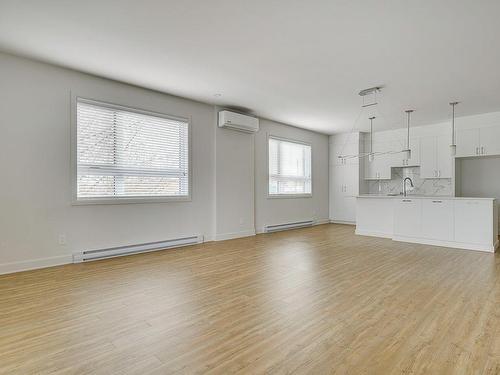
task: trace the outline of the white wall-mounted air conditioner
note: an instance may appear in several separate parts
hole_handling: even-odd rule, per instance
[[[222,128],[224,127],[236,130],[251,133],[259,131],[259,120],[258,118],[226,110],[218,112],[218,126]]]

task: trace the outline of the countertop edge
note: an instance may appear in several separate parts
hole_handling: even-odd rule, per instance
[[[479,197],[463,197],[441,196],[414,196],[410,195],[405,197],[401,195],[396,196],[378,195],[374,194],[374,195],[367,194],[365,195],[359,195],[355,198],[364,198],[387,199],[424,199],[447,200],[490,200],[494,201],[497,198]]]

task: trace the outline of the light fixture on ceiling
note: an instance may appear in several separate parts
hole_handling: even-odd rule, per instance
[[[377,93],[381,92],[381,87],[376,86],[378,87],[373,87],[366,89],[360,91],[359,94],[363,99],[362,109],[363,108],[373,106],[378,104],[377,99]],[[373,98],[371,102],[366,102],[365,98],[367,97],[371,97]]]
[[[223,95],[219,93],[216,93],[212,95],[217,98],[222,96]]]
[[[452,136],[450,148],[450,152],[452,156],[455,156],[456,154],[455,132],[455,106],[460,103],[458,102],[452,102],[448,103],[452,106]]]
[[[373,120],[377,117],[371,117],[369,118],[370,122],[370,151],[368,155],[368,158],[369,162],[373,162],[374,158],[373,145]]]
[[[411,159],[410,139],[410,121],[411,113],[415,111],[413,110],[406,110],[407,118],[407,136],[406,149],[402,150],[403,154],[403,158],[404,160],[408,160]]]

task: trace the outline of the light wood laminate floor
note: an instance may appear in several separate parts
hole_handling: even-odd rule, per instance
[[[353,226],[322,225],[316,227],[93,262],[0,276],[0,374],[232,374],[283,374],[500,374],[500,257],[492,254],[394,242],[386,239],[355,236]]]

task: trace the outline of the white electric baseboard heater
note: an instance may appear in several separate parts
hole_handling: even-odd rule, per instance
[[[188,236],[190,237],[185,237],[161,241],[139,244],[117,247],[93,250],[89,250],[78,252],[73,254],[73,262],[77,263],[109,258],[129,255],[147,252],[157,251],[172,248],[196,244],[203,242],[203,236]]]
[[[291,229],[301,228],[306,227],[312,226],[315,222],[312,220],[305,220],[307,221],[302,221],[296,222],[286,223],[271,225],[265,225],[264,230],[266,233],[280,231]]]

